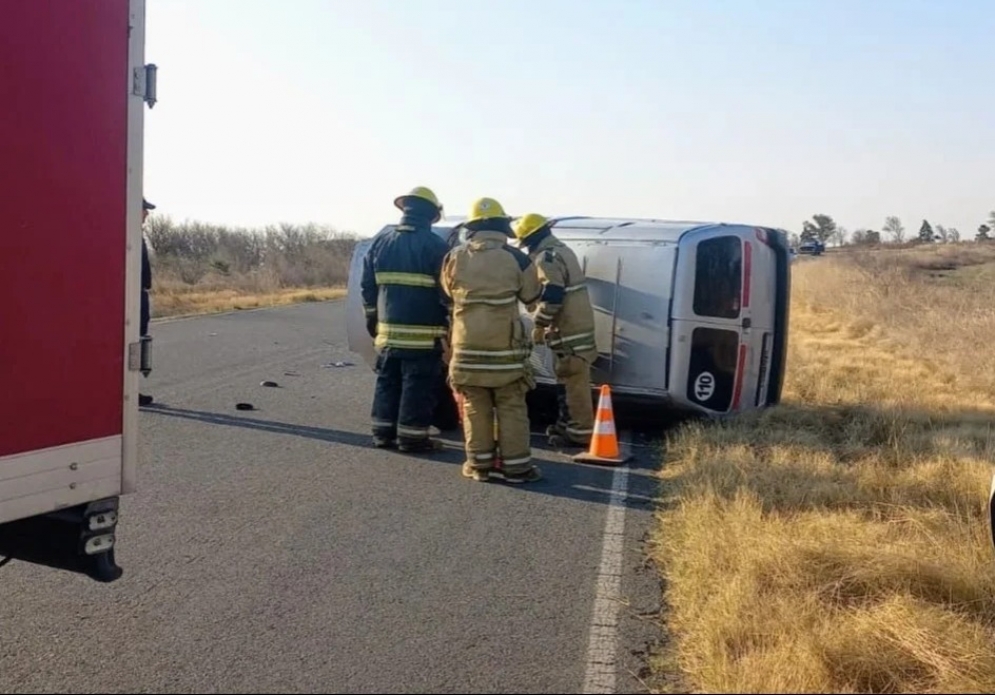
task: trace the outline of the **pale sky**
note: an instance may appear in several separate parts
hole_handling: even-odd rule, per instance
[[[756,223],[800,232],[803,220],[824,212],[852,231],[860,227],[881,228],[887,215],[898,215],[912,237],[923,220],[956,227],[970,239],[995,205],[995,1],[974,0],[492,0],[147,0],[146,61],[158,64],[158,104],[146,113],[145,192],[161,212],[182,220],[253,226],[282,222],[317,222],[368,236],[399,215],[391,200],[417,184],[433,187],[450,214],[464,214],[474,197],[496,197],[511,214],[604,215]]]

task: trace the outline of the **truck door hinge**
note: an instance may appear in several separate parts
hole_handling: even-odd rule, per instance
[[[151,350],[152,340],[151,336],[142,336],[139,342],[131,343],[128,344],[128,365],[129,371],[141,371],[146,377],[151,371]]]
[[[156,93],[157,75],[157,66],[151,63],[139,68],[135,68],[133,72],[133,84],[132,95],[141,96],[151,109],[157,101]]]

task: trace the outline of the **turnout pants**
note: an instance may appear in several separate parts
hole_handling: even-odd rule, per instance
[[[572,443],[588,446],[593,433],[594,417],[590,385],[590,366],[587,361],[577,355],[565,355],[557,353],[555,357],[554,368],[558,384],[557,389],[559,416],[555,429]]]
[[[495,462],[495,445],[499,446],[503,462],[502,470],[509,475],[523,474],[531,470],[530,424],[525,396],[530,388],[524,378],[506,386],[495,388],[461,385],[456,387],[464,400],[463,420],[466,456],[471,468],[488,471],[492,470]],[[497,421],[498,436],[495,440],[495,410]]]
[[[396,441],[402,448],[418,448],[429,443],[429,432],[437,400],[437,386],[442,364],[439,354],[434,351],[426,351],[425,355],[397,357],[386,350],[379,355],[376,365],[377,378],[372,409],[372,433],[377,442],[388,443]]]

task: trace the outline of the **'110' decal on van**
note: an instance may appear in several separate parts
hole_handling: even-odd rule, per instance
[[[699,326],[693,329],[691,353],[687,386],[687,399],[711,410],[722,412],[728,411],[733,400],[739,341],[739,331],[712,327]]]

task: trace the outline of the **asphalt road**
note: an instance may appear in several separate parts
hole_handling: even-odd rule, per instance
[[[654,450],[637,446],[625,471],[573,464],[535,437],[535,454],[546,479],[533,485],[481,484],[461,478],[462,445],[459,433],[445,433],[450,448],[440,458],[417,458],[371,448],[368,421],[374,374],[346,345],[342,301],[153,324],[155,372],[140,385],[157,403],[142,410],[139,491],[123,500],[117,555],[126,575],[113,585],[17,562],[0,569],[0,692],[227,692],[571,693],[584,691],[644,692],[635,674],[643,665],[639,652],[660,635],[643,615],[659,609],[660,587],[653,569],[645,566],[642,540],[652,520]],[[253,402],[256,411],[236,411],[238,401]],[[280,388],[261,387],[262,380],[275,380]]]

